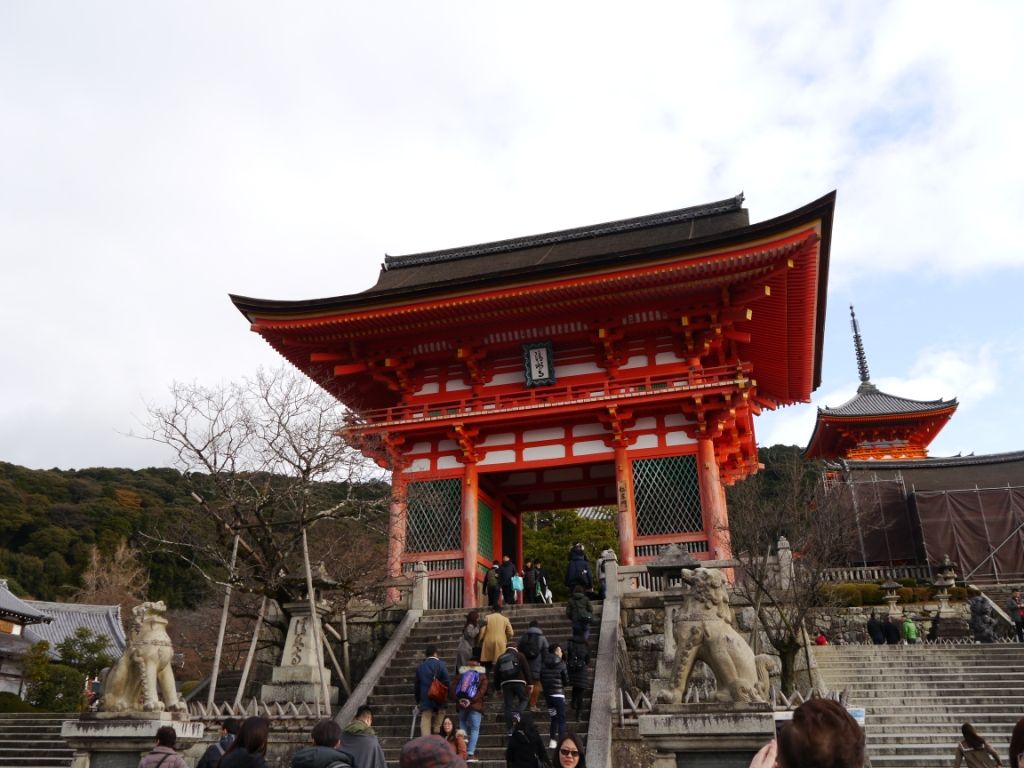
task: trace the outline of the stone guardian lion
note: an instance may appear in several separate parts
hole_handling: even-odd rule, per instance
[[[674,615],[672,629],[676,650],[670,686],[660,692],[659,700],[665,703],[679,703],[683,701],[687,684],[696,661],[701,660],[713,671],[717,682],[717,699],[723,703],[751,703],[767,701],[770,682],[771,659],[768,655],[755,656],[750,647],[733,626],[733,617],[724,580],[719,572],[701,568],[693,570],[683,568],[681,572],[685,599]]]
[[[156,711],[185,711],[185,703],[178,698],[172,667],[173,648],[166,630],[167,620],[164,615],[167,609],[165,604],[161,601],[144,603],[133,608],[133,625],[125,651],[110,670],[104,681],[100,710],[109,712]]]

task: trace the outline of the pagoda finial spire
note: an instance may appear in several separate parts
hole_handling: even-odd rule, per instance
[[[853,305],[851,303],[850,308],[851,320],[859,377],[862,385],[870,385],[870,376],[865,353]]]

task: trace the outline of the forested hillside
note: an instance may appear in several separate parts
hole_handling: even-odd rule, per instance
[[[124,540],[137,550],[149,578],[148,599],[162,599],[172,608],[191,608],[202,602],[210,587],[197,570],[153,540],[176,519],[197,506],[183,477],[177,470],[156,468],[137,470],[110,468],[33,470],[0,461],[0,578],[8,578],[11,589],[19,595],[44,600],[69,600],[79,589],[94,546],[108,558]],[[367,484],[361,495],[381,497],[387,494],[387,485],[379,482]],[[324,497],[343,496],[346,491],[342,484],[321,484]]]

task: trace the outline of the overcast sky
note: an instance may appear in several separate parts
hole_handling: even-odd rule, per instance
[[[279,300],[348,294],[373,285],[383,256],[456,246],[658,212],[745,193],[752,221],[768,220],[837,189],[822,385],[814,400],[757,419],[759,443],[807,444],[817,405],[837,406],[853,395],[858,381],[846,307],[856,304],[873,381],[886,392],[919,399],[958,397],[961,407],[932,445],[932,455],[1024,450],[1024,320],[1024,184],[1022,180],[1024,3],[546,3],[139,2],[0,2],[0,460],[34,467],[143,466],[167,463],[156,446],[125,436],[174,380],[212,384],[241,378],[279,360],[227,300],[228,292]]]

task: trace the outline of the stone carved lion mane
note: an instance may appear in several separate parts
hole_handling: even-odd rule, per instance
[[[682,607],[674,613],[672,630],[676,648],[670,687],[662,690],[658,699],[665,703],[680,703],[684,698],[686,687],[696,661],[701,660],[713,671],[717,682],[717,696],[720,702],[747,703],[767,701],[772,660],[767,655],[755,656],[750,647],[733,626],[733,617],[724,580],[720,572],[699,568],[692,570],[683,568],[681,572],[685,599]]]
[[[133,624],[124,653],[111,668],[104,681],[100,710],[112,712],[143,711],[185,711],[185,705],[178,697],[172,669],[173,648],[166,630],[167,620],[164,616],[167,609],[165,603],[161,602],[144,602],[133,609]]]

